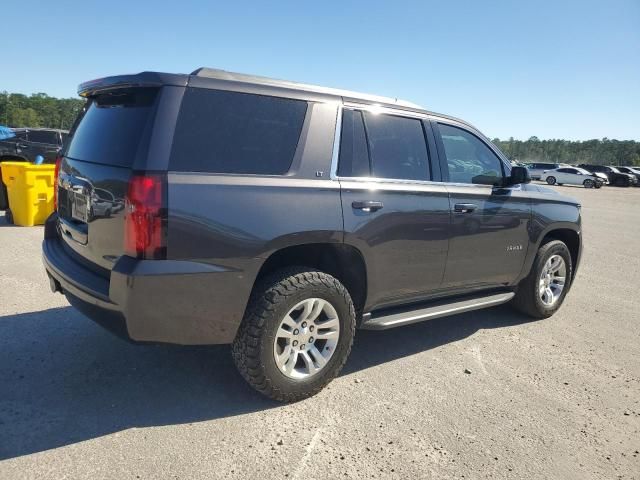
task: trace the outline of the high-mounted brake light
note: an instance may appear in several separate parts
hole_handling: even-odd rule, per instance
[[[54,179],[54,189],[53,196],[54,210],[57,210],[58,186],[59,178],[59,174],[62,158],[61,156],[57,156],[55,160]]]
[[[141,259],[166,259],[166,226],[167,222],[166,195],[166,176],[162,174],[146,174],[134,174],[129,180],[128,191],[125,201],[125,209],[124,250],[127,255]]]

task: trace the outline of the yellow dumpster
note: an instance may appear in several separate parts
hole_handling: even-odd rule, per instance
[[[54,210],[54,185],[55,165],[51,164],[37,165],[26,162],[2,162],[1,166],[2,174],[2,180],[7,188],[9,208],[13,217],[13,221],[16,225],[29,226],[43,224],[47,218]]]

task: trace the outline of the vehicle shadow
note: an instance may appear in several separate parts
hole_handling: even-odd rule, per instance
[[[130,428],[188,423],[238,415],[282,406],[263,397],[248,386],[235,370],[228,346],[200,347],[185,347],[165,345],[132,345],[112,336],[70,307],[64,307],[37,312],[0,317],[0,460],[21,456],[91,439]],[[358,331],[351,356],[344,370],[344,375],[465,338],[480,329],[506,327],[522,323],[525,319],[504,306],[481,312],[475,312],[382,332]]]

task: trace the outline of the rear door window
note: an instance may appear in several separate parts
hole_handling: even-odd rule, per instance
[[[307,109],[307,102],[293,99],[208,89],[188,88],[183,100],[177,123],[170,160],[170,170],[183,171],[221,173],[282,175],[289,170],[297,147]]]
[[[420,120],[398,116],[364,112],[364,118],[371,160],[371,176],[381,178],[411,180],[429,180],[431,176],[428,153],[424,131]]]
[[[91,99],[83,116],[68,139],[70,143],[66,152],[67,156],[74,159],[118,166],[131,167],[139,150],[148,139],[151,126],[157,89],[144,88],[138,89],[117,90],[99,95]]]

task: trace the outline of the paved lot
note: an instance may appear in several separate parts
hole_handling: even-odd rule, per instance
[[[161,346],[135,347],[116,339],[70,308],[62,296],[50,294],[40,259],[41,228],[9,227],[0,217],[0,479],[113,478],[521,478],[640,478],[640,199],[640,189],[603,188],[599,191],[568,187],[556,187],[582,200],[586,244],[580,274],[562,310],[551,319],[532,323],[505,306],[383,332],[357,332],[354,350],[343,374],[318,396],[295,405],[278,405],[254,393],[235,372],[227,347],[200,348]]]

